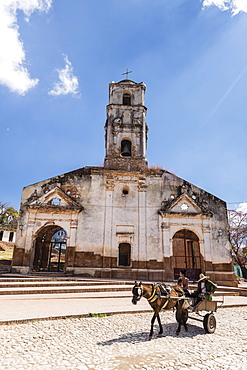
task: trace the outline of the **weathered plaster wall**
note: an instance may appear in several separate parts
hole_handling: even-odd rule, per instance
[[[69,260],[70,267],[118,268],[118,245],[123,241],[131,244],[131,269],[164,269],[166,258],[170,259],[173,253],[172,244],[172,238],[177,231],[184,228],[191,230],[198,236],[199,240],[201,253],[206,262],[211,262],[209,269],[213,269],[213,264],[231,264],[227,231],[227,223],[224,202],[200,189],[163,170],[123,171],[109,170],[102,168],[83,168],[24,188],[21,206],[21,222],[24,226],[22,234],[18,233],[16,248],[25,250],[23,258],[27,261],[29,256],[29,266],[32,265],[34,244],[35,238],[40,229],[49,223],[53,223],[64,229],[67,233],[68,239],[67,244],[70,255]],[[45,207],[41,199],[50,202],[49,198],[59,193],[51,193],[58,188],[66,191],[74,189],[70,197],[80,208],[66,207],[67,197],[63,198],[59,207]],[[182,212],[178,202],[169,210],[174,200],[178,199],[185,194],[192,203],[187,202],[189,211],[198,210],[198,214],[191,214],[187,212]],[[201,213],[200,206],[205,210],[205,214]]]

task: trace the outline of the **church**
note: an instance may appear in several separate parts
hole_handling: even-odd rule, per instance
[[[20,210],[20,217],[12,263],[12,271],[22,273],[57,271],[66,274],[86,276],[98,278],[114,278],[147,281],[172,281],[178,278],[180,269],[186,269],[189,280],[196,281],[201,271],[208,276],[219,285],[237,286],[230,249],[226,203],[213,195],[163,169],[148,166],[146,151],[148,127],[146,121],[145,92],[146,86],[143,82],[137,83],[127,78],[119,82],[110,82],[109,87],[109,101],[105,126],[105,158],[103,167],[84,167],[28,186],[23,189]]]

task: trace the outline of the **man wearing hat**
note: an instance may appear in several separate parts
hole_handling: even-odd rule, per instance
[[[191,294],[191,297],[195,297],[197,298],[195,304],[191,307],[195,308],[199,302],[203,299],[210,300],[212,300],[212,296],[215,291],[216,291],[217,287],[217,285],[213,283],[213,282],[209,280],[209,276],[205,276],[205,275],[201,273],[199,276],[197,291]]]

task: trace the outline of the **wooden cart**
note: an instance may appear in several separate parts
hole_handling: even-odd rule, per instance
[[[203,326],[206,332],[209,333],[214,333],[216,329],[216,319],[214,315],[214,312],[216,312],[218,307],[218,303],[219,303],[223,304],[224,300],[224,296],[223,296],[221,301],[219,301],[213,300],[215,301],[202,300],[196,307],[195,311],[191,312],[189,308],[186,312],[187,317],[186,318],[186,323],[188,319],[189,318],[198,321],[203,322]],[[193,316],[189,316],[189,313],[198,315],[200,317]],[[179,321],[177,314],[178,316],[177,310],[176,312],[176,319],[178,323]],[[204,311],[208,312],[206,314],[202,314],[203,310]]]

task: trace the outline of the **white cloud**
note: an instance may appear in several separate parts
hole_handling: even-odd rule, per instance
[[[239,212],[243,213],[247,213],[247,202],[242,202],[244,203],[240,203],[237,208],[236,211]]]
[[[247,12],[247,0],[204,0],[203,2],[203,6],[204,8],[208,6],[217,6],[221,11],[230,10],[233,16],[239,13],[240,12]]]
[[[23,95],[30,89],[39,83],[37,78],[32,79],[27,68],[26,56],[23,42],[20,37],[18,24],[17,23],[17,10],[21,10],[26,16],[26,21],[28,21],[32,13],[36,11],[47,11],[51,8],[52,0],[0,0],[0,84],[7,86],[10,90],[19,94]]]
[[[55,83],[53,89],[48,93],[51,95],[60,95],[75,94],[79,93],[79,83],[77,77],[73,75],[73,68],[71,62],[69,61],[67,56],[65,54],[64,58],[65,62],[65,66],[64,69],[57,69],[57,70],[59,77],[59,82]]]

